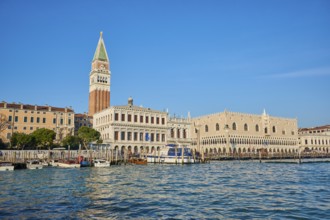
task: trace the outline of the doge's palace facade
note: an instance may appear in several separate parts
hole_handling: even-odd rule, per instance
[[[296,119],[275,117],[268,115],[265,111],[259,115],[232,112],[224,111],[224,112],[202,116],[192,119],[191,136],[193,140],[193,146],[198,150],[202,150],[207,153],[226,154],[233,152],[244,153],[250,153],[262,148],[271,153],[290,153],[297,152],[298,148],[298,128]]]

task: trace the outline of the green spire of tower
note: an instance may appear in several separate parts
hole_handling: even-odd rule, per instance
[[[96,60],[105,61],[109,61],[105,47],[105,46],[102,35],[104,34],[101,32],[100,31],[100,36],[96,50],[94,56],[93,61]]]

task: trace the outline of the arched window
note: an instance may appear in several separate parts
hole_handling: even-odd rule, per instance
[[[248,131],[248,125],[246,124],[244,124],[244,131]]]
[[[208,125],[205,125],[205,132],[208,132]]]
[[[256,132],[259,132],[259,128],[258,123],[255,127]]]
[[[266,135],[268,133],[268,129],[266,128],[264,130]]]
[[[218,123],[216,125],[216,131],[219,131],[220,127]]]
[[[276,131],[276,127],[274,125],[272,129],[273,131],[274,134]]]
[[[232,126],[232,129],[235,130],[236,130],[236,123],[234,122]]]

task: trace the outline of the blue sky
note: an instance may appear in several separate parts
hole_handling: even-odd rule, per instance
[[[228,111],[261,114],[264,108],[272,116],[298,118],[299,127],[306,127],[330,124],[330,0],[271,0],[263,1],[227,0],[131,0],[109,1],[103,0],[78,1],[70,0],[45,1],[1,0],[0,5],[0,50],[1,74],[0,101],[42,105],[46,104],[59,107],[72,106],[75,112],[86,112],[88,108],[89,76],[92,60],[101,30],[103,35],[111,65],[111,105],[125,105],[129,96],[133,96],[134,104],[158,110],[168,109],[172,115],[186,116],[189,110],[192,117],[221,112],[226,108]]]

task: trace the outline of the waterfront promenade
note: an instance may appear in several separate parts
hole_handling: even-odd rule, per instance
[[[132,155],[126,151],[122,152],[118,150],[105,149],[103,150],[0,150],[0,161],[5,161],[20,164],[24,163],[28,160],[36,159],[46,161],[48,162],[53,159],[58,159],[62,160],[69,159],[76,159],[80,156],[83,156],[86,160],[105,159],[111,162],[111,164],[118,164],[125,163],[125,165]],[[303,152],[299,154],[295,153],[267,153],[255,152],[253,153],[240,153],[218,154],[205,154],[202,161],[202,158],[195,155],[194,156],[199,162],[217,161],[247,160],[263,162],[289,162],[300,163],[313,161],[328,162],[330,161],[330,153],[324,152]],[[148,153],[144,153],[137,156],[144,158]]]
[[[65,160],[77,160],[80,155],[87,160],[104,159],[108,160],[112,164],[119,164],[122,162],[126,162],[128,158],[127,154],[122,154],[117,150],[97,150],[99,151],[91,150],[1,150],[0,157],[0,161],[4,161],[11,162],[15,164],[22,164],[26,163],[26,161],[35,159],[44,161],[49,162],[54,159]]]

